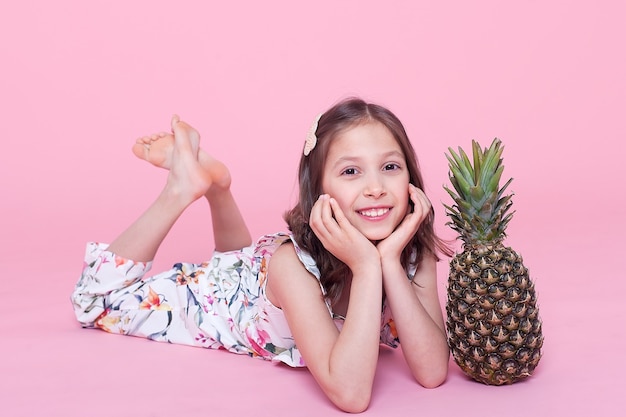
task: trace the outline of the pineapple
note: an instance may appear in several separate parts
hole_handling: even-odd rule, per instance
[[[446,302],[448,342],[454,359],[463,372],[475,380],[490,385],[510,384],[530,376],[540,360],[543,341],[542,326],[538,312],[535,288],[520,255],[510,248],[504,246],[505,230],[514,212],[508,212],[512,204],[512,194],[504,195],[505,190],[511,182],[511,178],[499,189],[499,184],[503,169],[501,156],[503,149],[502,142],[496,137],[488,149],[482,149],[476,141],[472,141],[473,165],[461,147],[458,154],[449,147],[450,155],[445,154],[449,162],[450,180],[454,190],[443,186],[455,202],[452,206],[444,205],[450,220],[447,225],[457,232],[463,243],[463,253],[457,253],[451,261]]]

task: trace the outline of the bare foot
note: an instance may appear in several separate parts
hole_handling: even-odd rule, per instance
[[[164,191],[167,194],[176,196],[177,200],[185,204],[189,204],[208,192],[213,183],[208,171],[203,168],[198,161],[199,143],[200,137],[197,131],[186,123],[179,120],[178,116],[174,116],[171,121],[174,140],[172,145],[171,152],[165,152],[164,165],[168,165],[169,171],[166,185]]]
[[[175,145],[175,137],[173,133],[161,132],[137,139],[132,148],[133,153],[139,158],[148,162],[155,166],[169,170],[172,163],[172,156]],[[186,123],[179,120],[178,116],[174,115],[172,119],[172,132],[174,132],[174,126],[180,124],[180,129],[183,134],[193,138],[197,160],[201,166],[211,178],[211,182],[221,188],[229,188],[231,181],[230,173],[225,165],[214,158],[198,146],[200,137],[197,131]]]
[[[171,161],[171,156],[174,145],[174,137],[172,133],[161,132],[150,136],[145,136],[138,139],[136,141],[132,148],[133,153],[139,158],[149,162],[154,165],[165,169],[169,169]]]

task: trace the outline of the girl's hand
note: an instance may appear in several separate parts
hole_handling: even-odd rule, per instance
[[[348,221],[344,214],[335,200],[326,194],[322,194],[312,208],[309,223],[313,231],[327,250],[344,263],[354,272],[354,268],[361,267],[374,260],[379,262],[378,253],[374,245]]]
[[[380,255],[381,259],[399,259],[402,252],[406,246],[416,233],[424,219],[429,215],[432,206],[430,202],[423,191],[409,183],[409,196],[414,206],[413,211],[407,214],[401,223],[391,235],[378,243],[377,248]]]

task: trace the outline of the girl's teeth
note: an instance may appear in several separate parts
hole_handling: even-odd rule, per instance
[[[362,211],[361,214],[367,217],[377,217],[381,216],[387,212],[388,210],[389,209],[385,209],[379,208],[381,209],[374,209]]]

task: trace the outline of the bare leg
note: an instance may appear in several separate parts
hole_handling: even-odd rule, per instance
[[[198,147],[197,152],[197,163],[211,180],[211,185],[206,190],[204,194],[210,206],[215,246],[215,250],[222,251],[237,250],[251,244],[251,236],[230,190],[231,179],[230,174],[226,166]],[[140,138],[133,147],[133,153],[140,158],[145,160],[156,166],[166,169],[172,169],[173,150],[176,144],[175,135],[163,132],[151,136]],[[184,126],[186,133],[196,138],[199,143],[199,135],[193,128],[179,121],[178,126]]]
[[[251,244],[251,236],[234,198],[229,188],[225,189],[221,189],[217,187],[211,187],[205,195],[210,205],[212,217],[212,225],[215,245],[215,249],[222,252],[240,249]]]

